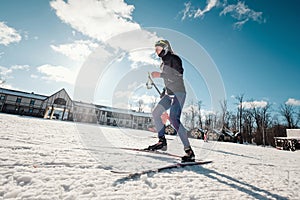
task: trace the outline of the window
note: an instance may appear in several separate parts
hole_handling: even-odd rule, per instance
[[[5,95],[1,95],[0,100],[5,100]]]
[[[29,113],[33,113],[33,109],[31,107],[29,110]]]
[[[107,112],[107,117],[113,117],[113,116],[112,112]]]
[[[16,102],[17,103],[21,103],[22,98],[21,97],[17,97]]]
[[[30,102],[30,105],[33,106],[35,102],[35,100],[33,98]]]
[[[66,105],[66,100],[65,100],[62,98],[58,98],[54,100],[54,104],[62,105]]]

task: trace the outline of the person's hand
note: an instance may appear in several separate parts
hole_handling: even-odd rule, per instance
[[[160,74],[162,73],[158,72],[155,71],[151,73],[151,76],[154,78],[160,78]]]

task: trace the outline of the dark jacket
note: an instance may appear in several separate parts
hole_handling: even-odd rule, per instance
[[[167,94],[171,95],[177,92],[181,92],[186,93],[186,92],[183,79],[183,74],[184,70],[182,66],[182,61],[179,56],[176,55],[172,53],[168,52],[165,56],[161,57],[163,62],[161,68],[162,72],[161,73],[161,77],[163,78],[166,88]]]

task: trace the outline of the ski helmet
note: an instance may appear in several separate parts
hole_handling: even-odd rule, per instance
[[[155,47],[159,46],[163,48],[163,49],[159,56],[162,57],[168,53],[169,52],[173,53],[172,49],[171,48],[170,43],[166,40],[160,40],[155,43]]]

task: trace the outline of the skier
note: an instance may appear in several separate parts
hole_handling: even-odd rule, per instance
[[[162,60],[161,68],[161,72],[152,71],[151,76],[154,78],[163,78],[165,86],[164,90],[161,96],[161,99],[154,109],[152,113],[156,129],[158,132],[158,137],[159,141],[155,144],[150,146],[146,149],[151,151],[160,150],[167,151],[167,142],[165,136],[164,124],[162,123],[161,116],[166,110],[170,109],[169,119],[172,124],[179,135],[182,142],[184,146],[184,150],[186,153],[182,158],[182,162],[195,162],[195,156],[193,151],[190,145],[187,135],[187,131],[184,127],[180,121],[180,117],[185,100],[186,96],[186,92],[183,79],[183,74],[184,70],[182,66],[182,61],[179,56],[175,55],[171,47],[169,42],[166,40],[160,40],[155,43],[155,49],[156,53]]]
[[[208,131],[206,130],[204,134],[204,142],[208,142]]]

